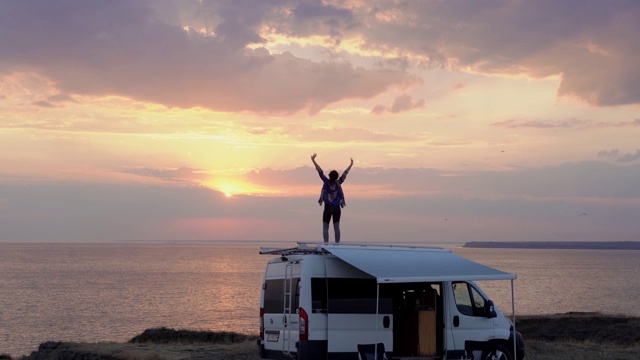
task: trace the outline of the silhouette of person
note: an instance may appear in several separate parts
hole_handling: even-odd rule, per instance
[[[322,169],[315,160],[317,154],[315,153],[310,157],[323,183],[320,197],[318,201],[321,206],[324,201],[325,206],[322,217],[323,225],[323,241],[328,244],[329,236],[329,225],[332,219],[335,236],[335,243],[340,243],[340,228],[341,208],[346,205],[343,191],[341,186],[353,165],[353,160],[351,157],[351,163],[339,178],[337,170],[332,170],[329,174],[329,179],[325,176]]]

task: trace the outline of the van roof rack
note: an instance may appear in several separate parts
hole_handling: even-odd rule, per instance
[[[450,252],[450,250],[446,250],[439,247],[410,246],[404,245],[365,244],[343,244],[321,243],[317,243],[297,242],[298,246],[291,248],[282,248],[260,247],[260,254],[273,255],[284,255],[282,256],[293,255],[320,254],[330,254],[330,251],[325,250],[324,246],[334,246],[338,247],[343,246],[350,247],[375,248],[390,248],[413,249],[425,249],[440,250]]]
[[[318,254],[327,254],[329,253],[320,246],[326,244],[298,243],[298,246],[293,248],[280,248],[260,247],[260,254],[273,255],[281,255],[285,256],[290,255],[295,255]],[[315,246],[309,246],[313,244]]]

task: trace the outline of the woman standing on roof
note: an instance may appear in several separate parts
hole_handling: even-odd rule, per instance
[[[323,238],[325,243],[328,243],[329,237],[329,224],[332,218],[335,235],[335,242],[340,243],[340,230],[339,225],[341,214],[341,208],[346,205],[343,191],[341,185],[345,180],[348,173],[353,165],[353,160],[351,157],[351,162],[347,169],[338,178],[338,171],[332,170],[329,174],[329,179],[325,176],[322,169],[315,160],[317,154],[314,154],[310,157],[323,183],[323,185],[319,200],[319,204],[325,203],[322,219],[323,219]]]

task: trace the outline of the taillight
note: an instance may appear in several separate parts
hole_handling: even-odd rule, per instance
[[[260,339],[263,339],[264,341],[264,308],[260,308],[260,322],[259,335]]]
[[[299,340],[308,340],[308,316],[306,312],[305,312],[303,308],[299,308]]]

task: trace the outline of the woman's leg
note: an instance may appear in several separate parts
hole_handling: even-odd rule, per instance
[[[328,243],[329,237],[329,223],[323,222],[323,237],[324,243]]]
[[[325,206],[323,213],[323,237],[324,243],[328,243],[329,239],[329,224],[331,220],[332,213],[330,207],[326,203]]]
[[[341,237],[340,228],[341,208],[339,205],[336,205],[333,212],[333,224],[335,236],[335,242],[338,243],[340,242],[340,235]]]

